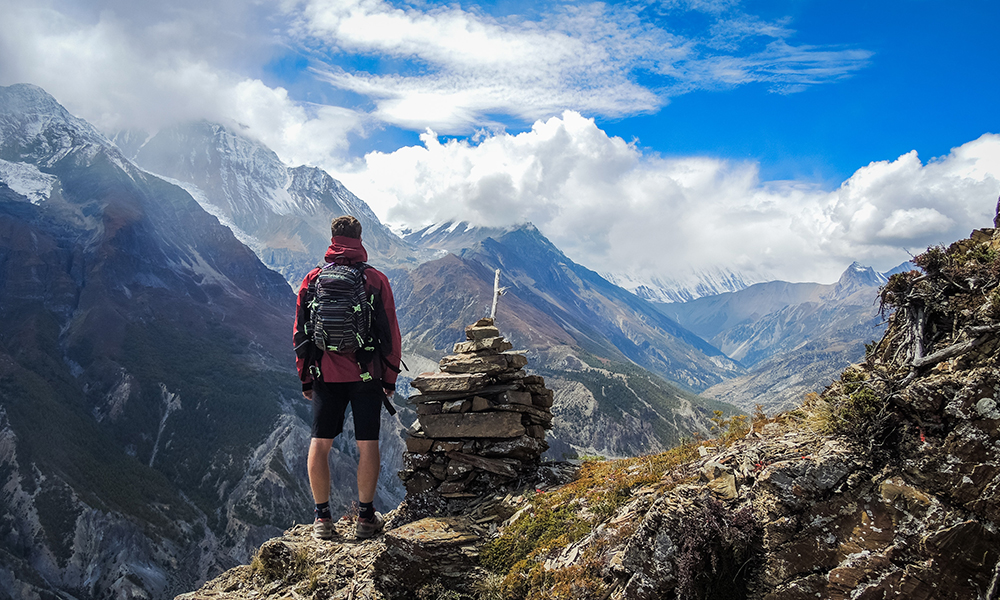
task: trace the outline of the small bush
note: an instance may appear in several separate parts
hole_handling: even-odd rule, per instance
[[[728,511],[720,502],[709,496],[705,496],[696,513],[685,519],[681,527],[681,550],[678,562],[678,581],[677,596],[679,600],[735,600],[747,597],[748,585],[761,563],[762,551],[763,527],[748,506],[736,511]]]
[[[927,251],[913,258],[912,262],[922,269],[926,273],[931,276],[936,276],[942,272],[949,262],[947,250],[941,245],[936,245],[928,248]]]
[[[282,543],[281,547],[262,547],[262,551],[258,552],[250,564],[250,571],[252,575],[261,577],[266,582],[281,580],[287,583],[294,583],[309,578],[311,587],[318,585],[318,568],[307,550],[303,548],[290,548]],[[268,551],[268,557],[262,556]]]
[[[726,446],[746,435],[750,428],[748,416],[744,415],[737,415],[727,418],[723,417],[723,412],[719,410],[714,410],[714,416],[710,419],[713,424],[710,428],[712,432],[716,433],[718,441],[723,445]]]
[[[852,367],[844,371],[839,382],[834,383],[823,395],[809,394],[800,409],[804,413],[806,424],[815,431],[825,434],[841,435],[873,455],[876,460],[885,460],[884,455],[896,430],[896,420],[884,389],[869,380],[869,374],[860,368]]]
[[[464,596],[455,590],[446,589],[440,582],[435,582],[423,586],[416,590],[416,598],[419,600],[463,600]]]
[[[476,594],[477,600],[504,600],[503,589],[503,583],[504,579],[503,575],[496,573],[488,573],[482,578],[478,580],[473,584],[472,589]]]

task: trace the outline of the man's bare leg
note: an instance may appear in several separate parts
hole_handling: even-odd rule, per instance
[[[359,501],[366,503],[373,502],[375,494],[380,468],[379,440],[359,440],[357,443],[360,456],[357,474]]]
[[[308,458],[308,471],[311,490],[316,504],[320,504],[330,501],[330,472],[328,458],[334,439],[312,438],[309,449]]]

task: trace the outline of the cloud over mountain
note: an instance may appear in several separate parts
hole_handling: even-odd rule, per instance
[[[791,44],[794,33],[784,22],[772,22],[743,12],[737,3],[674,3],[620,6],[595,3],[541,2],[527,15],[494,16],[476,5],[399,4],[378,0],[291,0],[280,3],[243,3],[230,0],[180,1],[157,6],[112,0],[85,0],[69,6],[55,0],[27,4],[4,0],[5,29],[0,34],[0,84],[31,82],[53,92],[73,111],[109,131],[125,127],[152,129],[195,118],[240,122],[290,162],[318,163],[344,157],[349,133],[364,135],[382,123],[418,131],[430,126],[439,132],[468,134],[480,127],[519,126],[569,109],[612,118],[656,112],[674,96],[700,89],[719,89],[760,81],[782,93],[847,77],[868,65],[872,53],[864,49]],[[298,80],[312,79],[294,97],[279,83],[282,59],[309,64]],[[708,15],[699,29],[674,31],[673,17],[694,12]]]
[[[891,161],[878,161],[858,170],[835,191],[790,181],[761,182],[756,164],[703,157],[671,158],[650,153],[605,132],[574,111],[538,123],[522,134],[486,134],[478,143],[456,140],[441,141],[431,131],[422,136],[423,145],[367,155],[365,171],[345,178],[347,185],[369,200],[390,220],[414,226],[457,219],[479,224],[503,225],[530,220],[572,258],[598,271],[621,271],[623,264],[652,274],[671,275],[684,269],[723,265],[750,273],[763,271],[786,280],[833,281],[854,259],[886,269],[907,260],[907,252],[958,237],[990,220],[1000,188],[1000,135],[988,134],[923,163],[914,150]]]
[[[678,267],[722,266],[790,279],[832,280],[854,259],[887,269],[906,258],[905,250],[964,235],[986,217],[998,192],[997,136],[987,135],[927,164],[912,153],[864,167],[833,192],[808,182],[763,182],[756,161],[662,155],[609,135],[580,115],[613,119],[655,113],[673,98],[752,85],[774,98],[865,74],[878,57],[840,29],[831,34],[800,33],[793,27],[805,18],[756,13],[738,1],[677,0],[621,4],[555,2],[489,5],[375,0],[288,0],[278,3],[248,3],[231,0],[186,0],[154,5],[113,0],[0,2],[6,25],[0,31],[0,84],[28,81],[45,87],[71,110],[109,133],[128,126],[152,132],[178,122],[201,118],[231,124],[275,150],[286,163],[317,165],[340,177],[384,218],[416,227],[431,220],[532,221],[575,260],[606,273],[626,263],[631,269],[666,276]],[[438,133],[473,135],[467,140],[440,142],[427,133],[421,146],[399,147],[428,126]],[[534,121],[534,127],[517,135],[504,133]],[[963,142],[987,129],[977,127]],[[387,140],[369,141],[389,130]]]

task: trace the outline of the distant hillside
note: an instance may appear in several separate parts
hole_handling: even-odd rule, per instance
[[[884,329],[884,324],[878,314],[876,297],[880,286],[887,281],[886,275],[855,263],[850,266],[835,284],[770,282],[756,284],[740,291],[697,299],[690,302],[657,305],[659,309],[718,347],[729,356],[749,369],[749,373],[713,386],[703,392],[703,396],[726,401],[750,411],[758,402],[771,412],[797,404],[807,392],[820,391],[842,370],[864,356],[864,343],[879,337]],[[887,274],[905,269],[905,264]]]

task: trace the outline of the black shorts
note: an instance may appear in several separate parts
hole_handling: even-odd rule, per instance
[[[328,383],[314,380],[312,401],[313,411],[312,438],[333,439],[343,431],[346,408],[351,405],[355,428],[355,438],[360,441],[369,440],[378,440],[379,436],[382,401],[385,395],[380,381]]]

